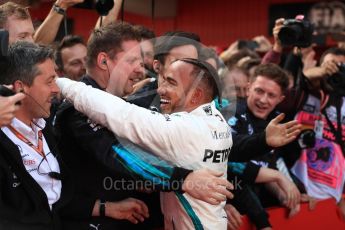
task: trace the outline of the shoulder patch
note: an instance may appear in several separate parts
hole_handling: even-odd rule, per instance
[[[165,116],[166,121],[171,121],[170,115],[166,114],[163,114],[164,118]]]
[[[212,110],[210,105],[206,105],[208,106],[204,106],[203,109],[207,115],[212,115]]]
[[[251,124],[249,124],[248,127],[248,134],[251,135],[255,132],[254,131],[253,128]]]
[[[87,122],[93,130],[94,131],[96,132],[97,131],[103,128],[104,127],[94,122],[90,119],[87,119]]]

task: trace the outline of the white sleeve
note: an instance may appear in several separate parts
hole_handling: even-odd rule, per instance
[[[198,122],[198,117],[180,114],[175,116],[163,115],[135,105],[126,102],[120,98],[90,86],[87,86],[83,83],[74,81],[64,78],[58,78],[57,83],[61,90],[62,95],[68,100],[72,102],[77,110],[85,114],[94,121],[106,127],[113,132],[119,137],[125,138],[138,145],[171,162],[175,162],[181,159],[181,151],[185,150],[187,145],[196,145],[196,139],[200,139],[200,134],[205,133],[205,126],[202,122]]]

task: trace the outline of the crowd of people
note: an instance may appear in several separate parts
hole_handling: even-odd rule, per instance
[[[314,46],[303,48],[296,47],[287,53],[278,37],[285,19],[277,19],[273,31],[274,41],[273,45],[263,36],[255,37],[257,48],[237,40],[219,55],[211,48],[204,46],[199,35],[185,31],[170,31],[159,37],[146,27],[116,20],[122,3],[117,0],[114,8],[102,20],[98,20],[86,43],[79,35],[67,35],[59,43],[53,42],[67,9],[83,0],[57,0],[43,23],[35,30],[27,7],[10,2],[0,5],[0,28],[8,30],[9,53],[0,60],[1,71],[0,84],[12,90],[13,96],[0,96],[0,229],[196,229],[240,229],[243,215],[247,215],[257,229],[273,229],[266,208],[274,206],[287,207],[289,219],[299,214],[301,202],[315,203],[319,200],[334,199],[345,222],[344,184],[345,180],[345,71],[345,52],[344,48],[332,47],[324,52],[319,61],[315,59]]]

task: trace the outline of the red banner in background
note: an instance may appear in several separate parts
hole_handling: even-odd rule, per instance
[[[301,209],[299,213],[295,216],[291,218],[287,218],[288,212],[287,208],[271,208],[267,209],[273,229],[286,230],[296,229],[297,230],[304,229],[323,230],[327,229],[338,230],[345,230],[345,220],[341,219],[339,211],[334,199],[328,199],[317,203],[315,210],[309,210],[308,203],[301,204]],[[256,229],[254,225],[250,223],[248,218],[246,215],[243,219],[243,224],[240,230],[254,230]]]

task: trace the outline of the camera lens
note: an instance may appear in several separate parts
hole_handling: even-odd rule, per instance
[[[284,22],[284,25],[281,29],[278,35],[279,40],[280,40],[282,45],[287,46],[295,46],[304,48],[310,46],[312,41],[312,36],[314,29],[313,25],[308,21],[302,21],[293,19],[289,19]]]
[[[113,8],[114,4],[113,0],[97,0],[95,5],[96,11],[100,14],[98,15],[105,16],[106,16],[112,8]]]
[[[279,38],[282,44],[287,45],[292,45],[296,44],[299,40],[302,33],[302,30],[300,26],[296,25],[289,25],[291,26],[282,27],[278,35]]]
[[[306,129],[308,130],[303,130],[299,136],[298,141],[299,144],[301,148],[313,148],[315,145],[316,139],[314,130],[310,129]]]

